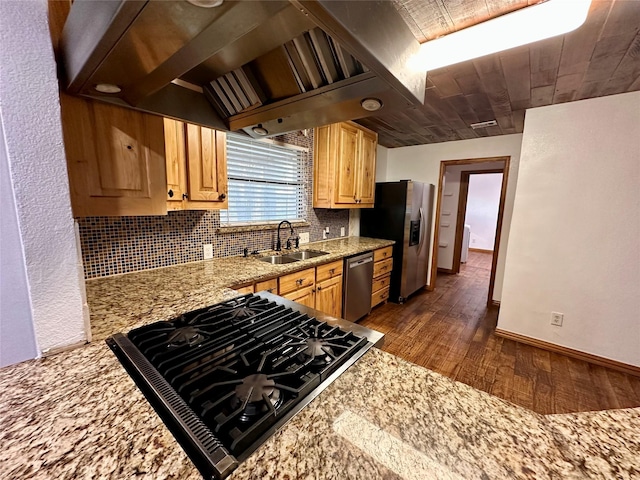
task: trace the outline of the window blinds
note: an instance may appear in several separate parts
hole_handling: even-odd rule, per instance
[[[257,140],[228,132],[227,137],[228,210],[221,210],[221,224],[226,225],[253,223],[266,223],[284,220],[304,220],[304,184],[302,172],[303,151],[297,149]]]

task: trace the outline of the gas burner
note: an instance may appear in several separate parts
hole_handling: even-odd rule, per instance
[[[171,348],[180,347],[185,345],[192,346],[196,346],[203,342],[206,338],[202,333],[207,333],[195,327],[189,326],[184,326],[177,329],[170,334],[169,335],[167,341],[167,346]]]
[[[304,348],[298,355],[300,359],[305,362],[311,360],[311,366],[324,366],[330,363],[336,356],[336,355],[328,339],[311,337],[304,340],[301,344]]]
[[[281,393],[274,380],[268,378],[267,375],[258,373],[245,377],[240,384],[235,387],[235,394],[231,401],[232,409],[242,409],[239,420],[245,422],[252,420],[255,416],[264,414],[270,410],[274,411],[281,403]]]

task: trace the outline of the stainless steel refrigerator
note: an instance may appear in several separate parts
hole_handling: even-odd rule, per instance
[[[360,230],[361,236],[394,240],[393,253],[393,268],[391,276],[389,300],[401,304],[413,293],[427,284],[434,191],[434,185],[406,180],[397,182],[384,182],[376,184],[374,209],[361,209]]]

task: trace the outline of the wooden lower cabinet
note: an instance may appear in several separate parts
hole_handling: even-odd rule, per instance
[[[374,251],[374,269],[372,287],[371,307],[374,307],[382,303],[386,302],[389,297],[390,280],[391,272],[393,267],[392,250],[393,247],[389,246]]]
[[[317,283],[316,290],[315,308],[329,315],[340,318],[342,315],[342,275]]]
[[[244,295],[245,294],[254,293],[254,285],[252,284],[253,285],[239,286],[233,286],[229,288],[231,288]]]

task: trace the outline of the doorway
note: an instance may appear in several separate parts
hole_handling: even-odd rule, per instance
[[[491,259],[487,305],[499,305],[498,301],[493,300],[496,272],[500,247],[500,242],[508,177],[510,157],[490,157],[487,158],[445,161],[441,162],[437,198],[434,238],[430,276],[429,290],[435,290],[438,270],[448,273],[456,274],[460,272],[461,264],[461,254],[463,250],[464,229],[469,189],[469,182],[473,175],[492,174],[501,174],[499,202]],[[439,256],[441,260],[439,265]]]

